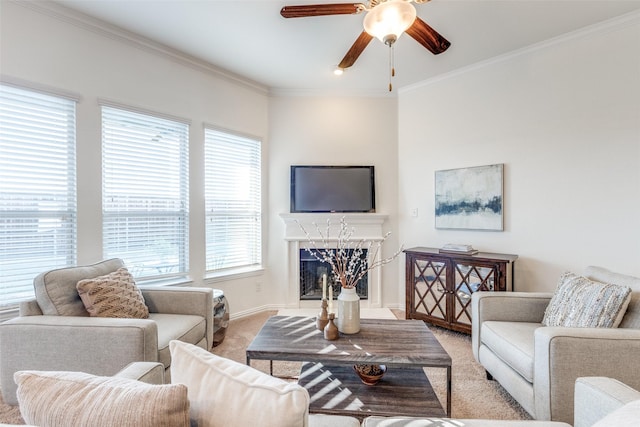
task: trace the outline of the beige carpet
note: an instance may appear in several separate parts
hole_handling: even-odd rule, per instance
[[[483,368],[477,364],[473,358],[470,342],[470,336],[431,326],[429,327],[453,359],[453,383],[452,416],[459,418],[511,419],[531,419],[524,410],[494,381],[486,380]],[[241,363],[246,363],[245,350],[268,317],[277,314],[275,310],[237,319],[231,320],[224,342],[213,349],[213,353],[235,360]],[[427,368],[425,370],[441,402],[445,402],[446,392],[446,373],[444,369]],[[19,414],[18,408],[6,405],[0,399],[0,423],[24,424]],[[297,375],[300,364],[288,362],[274,362],[274,375],[293,376]],[[270,365],[265,361],[253,361],[252,366],[267,373]],[[404,312],[394,310],[394,314],[399,318],[404,318]]]

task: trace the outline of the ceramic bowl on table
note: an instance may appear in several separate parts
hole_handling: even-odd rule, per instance
[[[357,374],[365,385],[375,385],[381,380],[387,369],[385,365],[358,364],[354,365],[354,369]]]

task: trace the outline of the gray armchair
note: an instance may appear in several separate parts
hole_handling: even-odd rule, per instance
[[[74,267],[55,270],[41,274],[34,281],[36,299],[22,303],[20,307],[20,316],[0,324],[0,387],[5,402],[12,405],[17,404],[13,374],[20,370],[47,370],[80,371],[96,375],[113,376],[131,362],[161,362],[165,369],[165,380],[169,381],[171,359],[169,349],[169,342],[175,339],[187,342],[209,350],[213,343],[213,290],[209,288],[179,287],[150,287],[141,289],[150,313],[148,319],[133,319],[90,317],[78,295],[75,284],[80,280],[100,276],[115,271],[124,265],[120,259],[112,259],[88,266]]]
[[[619,328],[586,328],[544,327],[541,323],[547,306],[552,297],[551,293],[502,292],[477,292],[472,295],[472,346],[474,357],[486,369],[488,376],[498,381],[530,415],[539,420],[552,420],[573,423],[574,383],[578,377],[603,376],[617,379],[640,391],[640,293],[640,278],[615,273],[600,267],[588,267],[584,275],[592,280],[629,286],[632,290],[632,298]]]

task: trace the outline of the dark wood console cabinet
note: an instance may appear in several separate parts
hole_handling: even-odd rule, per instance
[[[437,248],[416,247],[404,251],[406,258],[406,318],[422,320],[446,328],[471,334],[471,294],[476,291],[513,291],[514,267],[517,255],[486,253],[480,252],[472,255],[440,252]]]

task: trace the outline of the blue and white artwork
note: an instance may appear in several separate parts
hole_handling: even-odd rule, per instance
[[[435,173],[435,228],[440,229],[490,230],[499,231],[503,230],[503,164],[492,165],[437,171]]]

